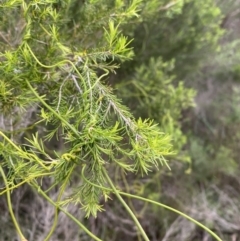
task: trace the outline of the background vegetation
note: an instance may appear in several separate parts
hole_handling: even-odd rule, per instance
[[[116,198],[107,191],[90,185],[80,174],[85,166],[87,179],[97,185],[107,186],[102,166],[106,166],[109,175],[119,189],[161,202],[190,215],[217,233],[224,241],[236,241],[240,239],[239,169],[240,121],[240,65],[239,38],[240,0],[207,0],[203,1],[189,0],[152,0],[144,1],[107,0],[32,1],[10,0],[1,2],[0,15],[0,129],[1,133],[0,154],[1,166],[8,179],[7,185],[1,178],[0,215],[0,240],[18,240],[5,196],[6,186],[12,187],[11,198],[14,212],[24,234],[28,241],[53,240],[91,240],[89,236],[61,211],[56,216],[56,208],[41,196],[39,187],[47,192],[49,198],[61,204],[94,234],[103,241],[128,240],[143,240],[132,219]],[[165,209],[125,197],[124,198],[139,220],[151,241],[206,241],[215,240],[209,234],[182,217]],[[163,165],[153,168],[155,161],[158,157]],[[143,135],[147,142],[139,142],[138,137]],[[52,225],[57,220],[56,229],[50,232]],[[13,142],[21,149],[13,149]],[[55,113],[59,114],[64,119],[59,119]],[[74,163],[81,163],[76,168]],[[65,123],[71,123],[72,128]]]

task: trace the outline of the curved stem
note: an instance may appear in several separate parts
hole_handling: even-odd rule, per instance
[[[55,212],[53,224],[47,236],[44,240],[44,241],[48,241],[51,237],[57,225],[58,219],[58,215],[59,207],[57,206],[55,206]],[[60,201],[67,184],[67,183],[69,180],[70,175],[71,175],[75,167],[75,165],[73,165],[70,170],[61,188],[60,192],[58,196],[57,201],[58,202]]]
[[[79,77],[83,82],[83,84],[86,92],[86,85],[84,80],[82,76],[74,64],[75,63],[73,63],[69,60],[63,60],[55,64],[51,65],[45,65],[40,62],[31,49],[27,43],[26,46],[33,57],[37,63],[41,66],[45,68],[51,68],[49,69],[56,67],[57,67],[63,64],[68,63],[71,65],[78,75]]]
[[[59,119],[67,126],[77,135],[79,135],[78,131],[70,124],[59,114],[46,103],[38,94],[31,85],[27,79],[26,82],[29,87],[33,93],[42,104],[50,111]]]
[[[212,231],[201,223],[194,219],[184,213],[177,210],[171,207],[155,201],[145,198],[131,194],[122,192],[118,192],[122,195],[126,196],[140,200],[154,204],[162,207],[178,214],[189,220],[197,225],[202,228],[210,234],[217,240],[220,241],[224,241]]]
[[[127,204],[122,198],[119,193],[119,192],[115,187],[107,173],[105,169],[106,168],[103,168],[103,172],[105,176],[108,181],[109,185],[111,186],[113,191],[119,200],[125,208],[134,221],[139,230],[143,237],[145,241],[150,241],[142,227],[140,223],[133,212],[132,211]]]
[[[19,187],[25,183],[27,183],[31,181],[31,180],[37,178],[37,177],[52,176],[50,175],[54,174],[54,172],[50,172],[48,173],[43,173],[36,175],[35,175],[32,177],[27,177],[23,180],[25,181],[22,181],[15,185],[10,187],[8,185],[8,189],[3,190],[5,191],[0,192],[0,196],[6,192],[9,191],[13,190]]]
[[[122,178],[123,184],[125,186],[125,190],[127,191],[128,194],[130,191],[130,189],[126,178],[124,174],[124,169],[120,169],[121,174],[120,174]],[[136,211],[130,198],[128,198],[129,205],[134,212],[135,214],[136,212]]]
[[[82,81],[85,89],[84,95],[85,95],[92,91],[92,90],[97,84],[101,79],[109,74],[109,70],[105,69],[103,69],[106,73],[100,76],[94,84],[88,88],[87,89],[85,81],[84,79],[77,68],[76,67],[72,61],[68,60],[63,60],[55,64],[51,65],[46,65],[40,62],[33,52],[31,48],[30,48],[28,44],[26,44],[27,47],[30,53],[38,64],[43,67],[46,68],[54,68],[67,63],[71,65],[76,72],[79,77]]]
[[[204,225],[191,217],[182,212],[179,211],[171,207],[155,201],[145,198],[135,195],[131,194],[116,190],[116,187],[114,191],[114,189],[108,188],[92,183],[88,180],[86,178],[84,175],[84,168],[86,167],[83,167],[82,170],[82,175],[85,181],[94,186],[105,190],[110,192],[114,192],[117,196],[116,192],[121,195],[133,198],[154,204],[162,207],[178,214],[182,216],[190,221],[194,223],[198,226],[202,228],[207,232],[212,235],[215,239],[219,241],[223,241],[221,238],[208,228]],[[104,171],[106,172],[105,169]]]
[[[67,211],[63,209],[63,208],[59,206],[47,195],[46,194],[36,183],[31,183],[37,190],[47,201],[60,210],[64,213],[71,219],[82,229],[93,239],[97,241],[103,241],[100,239],[92,233],[78,220],[71,214]]]
[[[22,241],[27,241],[27,240],[24,236],[21,230],[17,221],[13,212],[11,201],[10,192],[8,185],[6,176],[1,165],[0,166],[0,172],[3,178],[4,183],[6,187],[6,191],[8,207],[9,211],[15,227],[19,236],[20,236],[21,240]]]

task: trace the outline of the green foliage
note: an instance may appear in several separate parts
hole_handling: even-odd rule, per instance
[[[170,134],[176,151],[180,151],[182,147],[186,142],[186,138],[183,134],[181,130],[180,118],[183,110],[188,108],[194,105],[193,98],[196,92],[192,89],[188,89],[184,87],[183,82],[179,82],[175,87],[173,74],[174,66],[174,61],[168,62],[163,62],[161,58],[155,59],[151,58],[148,65],[143,64],[136,68],[131,79],[122,81],[121,83],[117,85],[118,93],[130,107],[133,113],[137,116],[149,117],[154,119],[160,126],[164,132]]]
[[[187,76],[188,71],[199,67],[203,58],[192,60],[192,57],[206,51],[216,49],[219,38],[223,32],[219,27],[221,16],[220,10],[210,0],[203,2],[178,0],[178,1],[104,0],[46,0],[29,1],[19,0],[7,0],[0,4],[0,75],[0,136],[1,174],[4,184],[1,193],[7,195],[8,207],[13,221],[21,240],[26,240],[17,222],[12,209],[10,192],[28,185],[55,207],[55,215],[53,224],[44,240],[49,240],[55,230],[59,210],[69,217],[93,239],[100,240],[71,214],[66,211],[66,205],[76,204],[83,209],[87,217],[96,217],[104,208],[101,200],[108,200],[114,193],[133,220],[144,240],[149,240],[136,216],[123,199],[122,195],[158,205],[184,216],[209,232],[218,240],[221,240],[213,232],[184,214],[167,206],[156,202],[119,191],[111,179],[113,170],[130,175],[145,176],[154,170],[158,170],[159,164],[170,167],[164,156],[173,155],[172,144],[175,152],[180,153],[186,143],[186,135],[182,132],[181,120],[183,110],[193,106],[194,90],[187,88],[179,78]],[[48,193],[53,190],[56,185],[58,189],[56,200],[52,200]],[[224,146],[221,150],[221,156],[228,156],[229,152]],[[158,192],[153,192],[148,196],[158,200]],[[52,142],[60,143],[59,147],[49,144]],[[42,185],[45,180],[50,180],[46,186]],[[112,86],[107,84],[108,78]]]
[[[177,3],[166,11],[167,2],[165,8],[161,5],[160,7],[156,6],[157,2],[160,5],[161,1],[152,1],[156,2],[152,9],[155,9],[154,14],[148,15],[143,13],[143,20],[134,30],[135,41],[133,43],[137,63],[140,64],[148,62],[151,57],[157,58],[160,55],[164,61],[170,61],[175,58],[175,74],[182,79],[191,74],[199,70],[199,68],[203,66],[204,60],[209,54],[219,48],[218,45],[219,38],[223,35],[224,31],[220,27],[222,18],[221,11],[212,0],[202,1],[196,1],[189,0],[185,1],[172,1],[172,3]],[[147,10],[149,4],[145,2]]]
[[[6,142],[10,144],[4,148],[4,158],[8,166],[16,168],[15,178],[21,179],[26,178],[23,174],[28,166],[28,175],[34,177],[36,170],[40,173],[51,170],[50,174],[57,177],[57,181],[64,182],[68,178],[69,170],[75,165],[87,164],[89,169],[89,176],[90,180],[105,186],[105,180],[102,173],[103,166],[108,162],[122,163],[118,156],[124,155],[133,160],[132,164],[120,166],[130,171],[140,171],[145,174],[153,162],[164,154],[169,154],[169,142],[151,122],[141,121],[136,122],[126,108],[120,104],[119,100],[112,95],[110,89],[101,81],[115,65],[107,62],[107,58],[125,58],[125,53],[129,52],[127,39],[119,33],[118,27],[111,20],[105,31],[105,39],[103,48],[107,48],[106,53],[101,52],[99,45],[88,53],[82,53],[78,51],[73,51],[62,42],[62,33],[56,22],[62,22],[66,7],[60,6],[57,13],[56,1],[41,1],[37,3],[30,2],[27,6],[23,1],[22,12],[26,25],[20,45],[15,49],[0,54],[3,59],[0,67],[2,77],[1,92],[1,98],[8,102],[1,102],[2,111],[7,108],[9,114],[15,108],[23,109],[38,102],[42,113],[37,119],[35,126],[43,122],[50,123],[56,128],[48,133],[41,132],[41,137],[37,131],[32,140],[28,140],[28,150],[19,146],[15,147],[13,135],[11,140],[2,134]],[[54,159],[48,156],[44,150],[44,138],[51,139],[60,128],[62,129],[62,138],[70,147],[68,151]],[[137,2],[133,2],[125,12],[128,17],[136,15]],[[101,191],[97,190],[89,194],[97,193],[92,206],[97,205]],[[130,147],[120,141],[125,134],[129,139]],[[87,194],[85,204],[90,207],[90,212],[96,214],[94,206],[91,210]],[[33,42],[37,39],[38,43],[48,45],[44,50]],[[9,155],[13,147],[17,150],[15,156]],[[29,161],[22,165],[19,156]],[[36,150],[44,156],[43,160],[37,155]],[[102,75],[97,75],[97,70],[105,71]],[[98,7],[99,1],[91,2]],[[40,28],[34,28],[35,24],[40,24]],[[159,142],[164,144],[167,148],[160,146]],[[14,164],[8,162],[10,156]],[[103,159],[103,155],[107,155],[109,157]],[[100,30],[105,27],[101,25]],[[15,92],[13,97],[13,88]],[[6,5],[2,8],[10,6]],[[145,162],[149,162],[148,166]]]
[[[69,203],[79,203],[86,212],[86,216],[95,215],[103,209],[99,203],[102,196],[108,199],[109,191],[105,191],[104,187],[109,179],[105,170],[108,165],[117,165],[125,171],[145,174],[160,162],[166,162],[163,156],[170,154],[170,140],[151,121],[135,120],[129,111],[111,92],[110,88],[104,83],[103,78],[117,67],[111,60],[117,59],[124,60],[130,56],[131,51],[127,47],[129,43],[126,37],[120,34],[118,27],[122,20],[126,20],[137,15],[139,1],[134,1],[123,10],[115,9],[114,19],[112,19],[112,8],[104,12],[100,7],[100,13],[105,16],[104,23],[94,24],[86,16],[88,8],[94,8],[90,14],[94,16],[102,1],[91,1],[91,5],[86,2],[80,10],[86,12],[78,22],[84,22],[87,27],[81,30],[86,38],[99,31],[101,40],[92,42],[91,48],[81,43],[81,49],[72,42],[66,42],[66,34],[62,25],[66,23],[66,19],[72,6],[68,1],[59,2],[53,1],[26,2],[22,1],[7,1],[1,5],[1,15],[5,22],[9,13],[4,9],[19,8],[21,13],[19,17],[25,24],[17,44],[11,48],[7,47],[0,55],[2,60],[0,65],[1,79],[1,111],[10,123],[9,128],[10,133],[6,132],[5,125],[1,126],[1,138],[2,142],[0,152],[2,157],[1,170],[5,185],[3,193],[7,193],[10,212],[12,210],[9,191],[20,187],[24,182],[36,188],[47,199],[46,193],[41,190],[40,182],[43,178],[50,177],[54,180],[53,185],[57,184],[61,186],[58,199],[58,208]],[[83,166],[87,167],[86,178],[87,182],[79,176],[80,181],[75,190],[66,200],[62,199],[62,195],[66,186],[73,178],[74,173]],[[46,151],[46,141],[59,135],[67,147],[65,152],[60,154],[53,150],[54,156]],[[29,123],[23,124],[26,129],[19,129],[24,118],[35,105],[36,117]],[[23,135],[29,125],[34,125],[34,131],[31,137],[26,139],[25,143],[18,142]],[[22,240],[26,240],[16,222],[14,223]],[[53,129],[46,130],[44,124],[53,126]],[[90,29],[93,24],[93,32],[87,33],[85,29]],[[19,121],[19,125],[13,126],[13,122]],[[123,5],[118,1],[117,6]],[[2,28],[7,24],[3,22]],[[105,3],[105,6],[112,6]]]

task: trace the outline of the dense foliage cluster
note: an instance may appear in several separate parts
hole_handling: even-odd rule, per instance
[[[212,230],[226,240],[231,240],[237,229],[233,208],[240,210],[238,206],[230,205],[229,212],[219,211],[237,197],[227,190],[230,177],[237,184],[239,147],[239,72],[238,35],[234,32],[237,13],[221,1],[167,0],[6,0],[0,2],[0,171],[1,175],[0,204],[3,208],[7,222],[0,218],[0,223],[7,223],[0,233],[0,239],[13,240],[16,231],[21,240],[89,240],[90,236],[94,240],[211,240],[209,235],[216,239],[221,240]],[[182,210],[208,226],[211,230],[187,216],[193,223],[187,223],[175,214],[185,215],[178,210]],[[212,210],[211,203],[218,204],[213,215],[207,216],[207,210]],[[200,191],[205,196],[207,207],[202,206],[199,196]],[[220,191],[222,176],[226,179],[227,188]],[[227,60],[233,49],[236,53],[233,61]],[[194,222],[205,230],[203,234],[195,227]],[[198,197],[195,201],[188,198],[192,193]],[[171,206],[164,206],[158,201],[162,201]],[[232,4],[238,5],[238,0],[232,0]],[[227,198],[222,197],[226,189]]]

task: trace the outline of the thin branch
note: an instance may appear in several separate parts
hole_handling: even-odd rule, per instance
[[[15,227],[19,236],[20,236],[21,240],[22,241],[27,241],[27,240],[24,236],[21,230],[17,221],[13,212],[11,201],[10,191],[8,185],[7,179],[5,174],[1,165],[0,166],[0,172],[3,178],[4,183],[5,183],[7,199],[8,207],[9,211],[13,221]]]
[[[35,183],[31,183],[46,200],[54,206],[60,210],[64,213],[71,219],[83,230],[93,239],[97,241],[103,241],[96,236],[90,231],[77,219],[71,214],[67,211],[61,207],[56,204],[41,188],[40,186],[39,186]]]
[[[82,176],[86,182],[87,182],[93,186],[100,188],[109,192],[112,192],[117,195],[121,194],[122,195],[140,200],[154,204],[169,210],[178,214],[189,220],[195,224],[202,228],[207,232],[212,235],[215,239],[219,241],[223,241],[220,237],[208,228],[201,223],[189,216],[184,213],[177,210],[171,207],[155,201],[145,198],[135,195],[128,193],[127,193],[120,191],[117,190],[110,180],[109,184],[111,185],[111,188],[107,188],[102,186],[100,186],[94,183],[91,183],[84,175],[84,166],[82,169]],[[106,173],[107,175],[107,173],[104,168],[103,170],[105,174]],[[108,179],[107,177],[109,176],[106,176],[107,180]]]
[[[74,83],[80,94],[84,93],[83,92],[80,87],[76,79],[75,75],[71,74],[72,79]]]
[[[59,112],[59,109],[62,96],[62,90],[63,86],[68,78],[72,75],[70,73],[63,81],[60,87],[59,92],[59,97],[57,106],[56,111]]]
[[[142,227],[140,223],[135,215],[124,200],[122,198],[119,193],[119,192],[115,187],[107,173],[106,169],[104,168],[103,167],[103,172],[106,178],[107,179],[109,184],[113,190],[113,191],[117,197],[119,201],[120,201],[127,211],[132,218],[134,222],[138,228],[143,237],[145,241],[150,241]]]
[[[90,93],[90,113],[92,113],[92,98],[93,100],[92,95],[92,88],[90,78],[89,71],[87,66],[85,66],[87,69],[87,79],[89,87]]]

